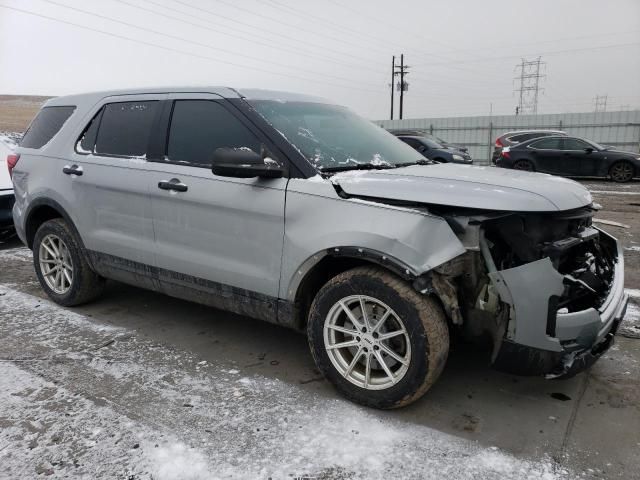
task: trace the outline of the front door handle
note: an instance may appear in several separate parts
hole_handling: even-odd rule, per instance
[[[158,188],[165,190],[181,192],[186,192],[189,188],[183,183],[181,183],[179,179],[174,178],[168,181],[160,181],[158,184]]]
[[[75,175],[79,176],[83,175],[83,171],[82,167],[74,164],[73,166],[65,165],[63,168],[63,173],[69,175]]]

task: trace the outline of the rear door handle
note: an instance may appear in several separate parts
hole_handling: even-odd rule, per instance
[[[74,164],[73,166],[65,165],[63,168],[63,173],[69,175],[75,175],[79,176],[83,175],[83,171],[82,167]]]
[[[158,188],[165,190],[181,192],[185,192],[188,190],[188,186],[183,183],[181,183],[179,179],[174,178],[169,181],[160,181],[158,184]]]

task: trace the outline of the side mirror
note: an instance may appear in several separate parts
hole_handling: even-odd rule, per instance
[[[219,148],[214,151],[212,162],[212,170],[213,174],[226,177],[245,178],[252,178],[256,177],[267,178],[281,178],[285,171],[274,161],[268,158],[263,159],[261,155],[248,148]]]
[[[594,150],[593,148],[589,147],[588,147],[584,149],[587,154],[591,154]]]

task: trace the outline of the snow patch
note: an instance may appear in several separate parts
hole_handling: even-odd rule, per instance
[[[153,452],[149,455],[150,467],[154,479],[161,480],[207,480],[212,478],[210,473],[205,455],[201,452],[195,449],[188,447],[184,444],[180,442],[156,447],[148,443],[146,450]]]
[[[16,248],[4,250],[0,250],[0,260],[16,261],[31,262],[33,257],[31,250],[25,247],[19,247],[21,248]]]
[[[640,299],[640,289],[625,289],[625,292],[628,294],[630,298],[633,298]]]

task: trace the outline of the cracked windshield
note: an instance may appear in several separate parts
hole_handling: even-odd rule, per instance
[[[390,168],[425,162],[425,157],[407,145],[399,141],[391,134],[347,109],[336,105],[306,102],[256,101],[249,101],[255,109],[270,123],[277,129],[314,165],[321,171],[331,171],[364,168]]]

